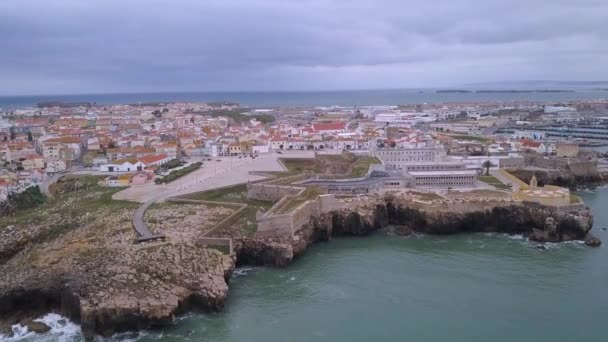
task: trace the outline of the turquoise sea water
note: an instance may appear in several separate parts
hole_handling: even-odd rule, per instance
[[[549,244],[547,250],[540,250],[520,236],[478,234],[402,237],[377,234],[366,238],[343,238],[315,245],[293,264],[285,269],[258,268],[240,269],[232,281],[229,300],[224,312],[213,314],[190,314],[182,318],[172,327],[159,331],[116,336],[112,340],[136,340],[140,342],[208,341],[219,342],[316,341],[509,341],[608,341],[608,247],[590,248],[580,243]],[[608,243],[608,232],[600,229],[608,226],[608,188],[598,192],[581,194],[594,211],[596,235]],[[75,327],[53,329],[51,334],[23,339],[29,341],[80,341],[80,336],[67,334]]]
[[[232,282],[230,297],[225,312],[209,315],[192,315],[179,321],[174,328],[142,337],[139,341],[405,341],[608,341],[608,252],[606,246],[595,249],[576,243],[551,244],[547,250],[540,250],[519,236],[468,234],[449,236],[394,237],[378,234],[367,238],[346,238],[316,245],[287,269],[258,268],[242,271]],[[608,243],[608,233],[597,228],[608,227],[608,189],[595,193],[582,193],[585,200],[594,209],[596,234]]]
[[[38,102],[51,101],[74,102],[88,102],[100,104],[132,104],[150,102],[190,101],[199,102],[222,101],[231,101],[240,103],[244,105],[259,107],[264,106],[330,106],[335,105],[348,106],[414,104],[450,102],[504,101],[527,100],[549,102],[584,100],[608,99],[608,91],[597,91],[583,90],[575,92],[551,93],[437,93],[432,89],[394,89],[390,90],[323,91],[309,92],[195,92],[161,93],[111,94],[28,96],[0,96],[0,108],[13,108],[35,106]]]

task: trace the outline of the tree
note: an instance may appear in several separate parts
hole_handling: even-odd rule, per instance
[[[11,126],[9,130],[10,132],[10,140],[15,140],[16,136],[15,130],[14,126]]]
[[[29,142],[32,142],[33,141],[33,137],[31,131],[28,131],[27,138]]]
[[[284,146],[285,145],[281,144],[279,146],[280,150],[283,150]]]
[[[5,135],[4,134],[3,140],[4,142],[8,141],[8,137]]]
[[[487,161],[483,162],[482,167],[486,169],[486,176],[489,175],[489,169],[494,166],[496,166],[489,160],[485,160]]]

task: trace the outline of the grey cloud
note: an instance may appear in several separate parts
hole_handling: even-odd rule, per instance
[[[306,0],[300,1],[266,0],[205,1],[191,0],[98,0],[84,1],[2,0],[0,6],[0,94],[31,93],[188,90],[267,90],[345,88],[417,87],[508,79],[544,78],[553,79],[608,79],[606,52],[608,4],[603,1],[479,0],[400,1],[396,0]]]

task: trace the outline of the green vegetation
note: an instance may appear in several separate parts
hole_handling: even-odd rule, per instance
[[[115,212],[124,209],[130,209],[135,210],[139,204],[134,202],[112,200],[112,195],[125,188],[109,188],[97,186],[91,188],[83,188],[68,192],[60,192],[56,197],[48,199],[43,203],[34,208],[20,210],[9,216],[0,218],[0,227],[14,226],[18,229],[29,229],[33,226],[44,224],[48,227],[39,235],[35,238],[35,242],[42,242],[52,240],[71,230],[78,228],[84,224],[99,221],[104,216],[98,216],[98,212]]]
[[[182,166],[186,163],[185,162],[177,158],[174,158],[165,163],[160,166],[160,169],[164,169],[166,170],[171,169]]]
[[[490,175],[489,171],[491,167],[496,166],[489,160],[487,160],[483,162],[482,167],[486,169],[486,171],[485,175],[488,176]]]
[[[373,164],[381,164],[380,160],[376,157],[370,157],[366,156],[358,159],[352,166],[352,170],[350,176],[354,178],[359,178],[364,176],[368,173],[369,167]]]
[[[12,214],[13,214],[19,210],[35,208],[42,204],[46,201],[46,196],[42,194],[38,186],[29,187],[29,188],[19,193],[9,193],[6,200],[0,203],[0,217],[6,216]]]
[[[265,114],[261,115],[247,115],[243,114],[250,110],[247,108],[242,108],[238,109],[216,109],[209,112],[201,112],[197,114],[208,115],[213,117],[217,117],[221,116],[229,118],[233,120],[237,123],[246,122],[254,118],[259,121],[263,123],[270,123],[275,121],[277,119],[272,115]]]
[[[282,214],[291,212],[292,210],[296,208],[303,203],[309,200],[312,200],[325,193],[324,190],[318,187],[307,187],[303,192],[303,193],[297,196],[290,198],[274,211],[277,214]]]
[[[247,197],[247,185],[243,184],[230,187],[202,192],[190,194],[180,197],[186,199],[202,200],[209,201],[226,202],[247,204],[248,206],[242,213],[238,219],[232,224],[219,230],[215,230],[210,236],[217,237],[226,237],[253,236],[257,228],[256,215],[257,211],[266,211],[273,206],[273,202],[249,199]]]
[[[570,194],[570,204],[574,204],[583,203],[583,202],[582,198],[576,195],[572,194]]]
[[[492,140],[488,138],[480,136],[476,136],[461,134],[451,134],[450,137],[454,139],[460,140],[464,140],[475,141],[482,143],[490,143]]]
[[[315,168],[315,159],[311,158],[290,158],[288,159],[284,158],[279,159],[288,170],[287,173],[296,174],[306,172],[313,172]]]
[[[478,179],[479,180],[492,186],[498,189],[507,190],[511,189],[511,187],[503,183],[498,179],[495,177],[491,175],[485,175],[483,176],[479,176]]]
[[[432,192],[409,191],[408,191],[409,194],[413,195],[418,197],[419,199],[428,201],[445,199],[444,198],[436,193]]]
[[[102,180],[103,178],[99,176],[64,176],[56,182],[49,187],[50,192],[54,194],[62,194],[87,189],[93,188],[98,186],[98,182]]]
[[[357,178],[364,177],[368,171],[371,164],[379,164],[382,162],[376,157],[365,156],[348,158],[342,155],[323,155],[321,158],[327,163],[318,163],[315,159],[309,158],[291,158],[280,159],[287,169],[287,172],[281,172],[271,173],[280,178],[297,175],[302,173],[309,172],[324,173],[323,164],[326,168],[329,164],[343,164],[345,168],[349,168],[351,172],[341,175],[324,174],[320,176],[323,178]],[[271,183],[276,184],[290,184],[289,180],[282,181],[277,179]]]
[[[155,179],[155,183],[158,184],[165,183],[169,183],[190,173],[200,168],[202,164],[202,162],[198,162],[192,164],[187,167],[177,170],[172,171],[167,175],[163,177],[157,178]]]

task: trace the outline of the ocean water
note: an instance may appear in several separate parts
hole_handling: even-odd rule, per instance
[[[190,101],[197,102],[230,101],[253,107],[274,106],[352,106],[414,104],[450,102],[487,101],[506,101],[527,100],[549,102],[608,99],[608,91],[595,91],[583,90],[575,92],[551,93],[435,93],[434,89],[409,89],[399,90],[325,91],[309,92],[190,92],[166,93],[111,94],[69,95],[34,96],[0,96],[0,108],[10,108],[31,107],[42,101],[83,102],[88,102],[100,104],[131,104],[151,102]]]
[[[213,314],[190,314],[180,318],[174,326],[162,330],[116,336],[109,341],[167,342],[190,341],[237,342],[298,341],[349,342],[366,341],[506,341],[606,341],[608,334],[608,247],[590,248],[579,242],[548,244],[544,251],[520,235],[512,236],[500,234],[465,234],[450,236],[427,236],[397,237],[379,233],[367,238],[342,238],[315,245],[292,265],[283,269],[261,268],[245,268],[237,270],[231,284],[230,296],[224,311]],[[596,235],[608,243],[608,232],[600,229],[608,227],[608,188],[595,192],[585,192],[580,194],[594,211]],[[80,341],[81,337],[74,334],[74,327],[68,324],[56,328],[46,335],[33,337],[25,332],[10,341]]]

